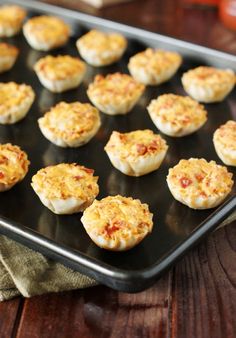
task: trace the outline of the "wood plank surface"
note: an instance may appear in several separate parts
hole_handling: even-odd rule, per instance
[[[17,338],[32,338],[41,337],[45,338],[54,337],[59,338],[90,337],[94,338],[107,337],[152,337],[161,338],[169,336],[169,320],[171,305],[171,286],[172,274],[168,273],[149,290],[136,294],[131,294],[119,293],[106,287],[100,286],[91,288],[81,291],[75,291],[41,296],[26,300],[23,311],[17,334]]]
[[[3,338],[8,338],[14,335],[15,330],[17,330],[18,322],[21,316],[22,307],[23,307],[24,300],[18,297],[18,298],[14,299],[10,301],[7,301],[3,303],[0,303],[0,337]]]
[[[84,290],[40,296],[25,301],[21,319],[17,333],[17,338],[56,337],[60,338],[65,337],[109,337],[122,338],[131,337],[180,338],[184,337],[199,338],[236,338],[236,322],[234,318],[236,307],[236,221],[234,223],[218,230],[205,241],[187,255],[168,273],[151,288],[138,294],[131,294],[119,293],[103,286],[96,287]]]
[[[87,5],[77,0],[42,0],[45,2],[66,7],[67,8],[75,9],[89,13],[97,16],[135,26],[191,42],[212,48],[221,50],[229,53],[236,54],[236,32],[228,29],[219,21],[217,9],[213,7],[196,6],[190,5],[188,0],[138,0],[108,7],[97,9]]]
[[[173,286],[172,323],[172,337],[176,338],[189,337],[193,337],[232,338],[236,337],[236,321],[235,319],[236,307],[236,222],[218,230],[208,238],[209,239],[190,253],[175,267],[173,277]]]

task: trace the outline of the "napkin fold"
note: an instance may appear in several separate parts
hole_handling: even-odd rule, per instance
[[[45,257],[41,254],[30,249],[0,234],[0,302],[21,295],[25,297],[29,297],[46,293],[63,291],[84,288],[93,286],[97,284],[97,282],[90,278],[68,268],[63,265]]]
[[[98,284],[96,281],[88,277],[70,269],[59,263],[47,258],[41,254],[30,249],[12,240],[5,236],[0,235],[0,301],[7,300],[15,297],[21,295],[25,297],[29,297],[46,293],[63,291],[90,287]],[[235,212],[225,220],[219,227],[222,227],[236,219],[236,212]]]

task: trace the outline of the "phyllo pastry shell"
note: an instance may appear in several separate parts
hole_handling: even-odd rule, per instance
[[[0,37],[11,37],[15,35],[19,32],[22,27],[22,25],[26,15],[26,11],[21,7],[14,5],[2,5],[4,6],[0,6]]]
[[[22,84],[18,84],[14,82],[10,82],[6,83],[0,83],[0,124],[12,124],[24,118],[29,110],[34,100],[35,96],[33,89],[28,85]]]
[[[182,57],[178,53],[174,52],[157,49],[157,50],[149,48],[144,51],[138,53],[130,58],[128,65],[128,68],[132,76],[138,81],[146,85],[158,85],[169,80],[176,73],[182,62]]]
[[[91,204],[99,192],[99,188],[97,183],[98,177],[93,176],[94,170],[72,163],[70,164],[64,163],[47,167],[39,170],[32,178],[32,187],[44,205],[56,214],[70,214],[82,211]]]
[[[77,102],[68,103],[64,102],[60,102],[55,106],[41,118],[38,121],[40,129],[44,136],[50,141],[58,146],[63,147],[78,147],[90,141],[90,140],[97,132],[101,124],[98,110],[90,104]]]
[[[53,16],[41,15],[43,16],[37,16],[30,19],[24,24],[23,29],[24,36],[31,47],[37,50],[46,51],[65,45],[69,38],[70,33],[70,29],[68,25],[61,19],[57,17]]]
[[[196,101],[191,98],[172,94],[165,94],[160,96],[156,99],[151,101],[151,102],[147,108],[150,116],[153,122],[160,131],[167,135],[175,137],[179,137],[191,134],[203,126],[207,120],[207,113],[203,106]]]
[[[116,131],[113,131],[110,138],[108,142],[104,148],[113,166],[119,170],[123,173],[130,176],[141,176],[149,173],[159,168],[166,154],[168,147],[164,139],[159,135],[155,134],[150,130],[138,130],[127,133],[120,133]]]
[[[215,132],[213,136],[213,141],[216,152],[219,157],[226,165],[235,166],[236,166],[236,122],[231,120],[225,123],[225,124],[220,126]]]
[[[105,76],[101,75],[96,75],[94,82],[89,85],[87,92],[89,98],[94,105],[101,111],[106,114],[111,115],[126,114],[132,109],[139,99],[144,91],[145,87],[141,84],[136,81],[130,76],[126,74],[116,73],[112,74],[109,74]]]
[[[167,184],[172,194],[175,199],[193,209],[203,209],[214,208],[223,202],[223,201],[231,191],[233,185],[232,174],[228,172],[226,167],[217,164],[213,161],[208,162],[204,159],[191,158],[188,160],[181,160],[177,165],[170,169],[167,178]]]
[[[27,154],[23,151],[17,146],[16,146],[9,143],[5,144],[0,144],[0,191],[2,192],[11,189],[14,185],[22,180],[28,172],[28,168],[30,163],[28,160]]]
[[[56,93],[60,93],[77,87],[79,86],[83,79],[86,71],[86,64],[77,58],[66,55],[52,56],[48,55],[48,56],[42,58],[35,63],[34,69],[42,85],[49,90]]]
[[[211,67],[201,66],[194,69],[190,70],[183,74],[182,79],[182,83],[185,90],[191,97],[198,101],[208,103],[219,102],[223,100],[231,91],[234,87],[235,83],[235,75],[233,71],[229,69],[224,70]]]
[[[95,30],[92,30],[87,33],[77,40],[76,45],[80,54],[85,61],[89,64],[95,66],[104,66],[109,65],[115,62],[121,58],[127,46],[127,41],[125,37],[120,34],[116,33],[107,33]]]
[[[117,251],[122,251],[130,249],[142,241],[152,230],[153,225],[152,218],[153,215],[150,212],[147,204],[142,204],[140,200],[129,197],[123,197],[118,195],[116,196],[109,196],[99,201],[95,200],[91,206],[86,209],[81,219],[84,227],[89,236],[99,247],[110,250]]]
[[[18,48],[9,44],[2,42],[0,42],[0,73],[2,73],[11,69],[15,63],[16,60],[19,53],[19,52]]]

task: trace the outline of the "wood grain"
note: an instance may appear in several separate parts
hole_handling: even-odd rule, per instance
[[[236,305],[236,221],[234,223],[223,228],[212,234],[208,240],[190,253],[180,263],[176,265],[173,277],[172,331],[172,337],[178,338],[183,337],[197,337],[232,338],[236,337],[236,323],[235,319]]]
[[[60,338],[65,337],[110,337],[119,338],[131,337],[180,338],[184,337],[199,338],[234,338],[236,334],[236,323],[234,319],[236,308],[236,222],[226,227],[217,231],[190,253],[150,289],[137,294],[130,294],[118,293],[106,287],[101,286],[79,291],[47,295],[33,298],[25,301],[21,319],[16,338],[56,337]]]
[[[18,321],[21,315],[21,311],[23,304],[23,299],[18,298],[13,300],[4,302],[5,303],[0,303],[0,337],[3,338],[8,338],[12,336],[18,325]]]
[[[42,0],[45,2],[74,9],[108,19],[121,22],[126,24],[135,26],[188,41],[212,48],[221,50],[229,53],[236,54],[236,32],[228,29],[219,21],[217,9],[213,7],[206,7],[189,5],[189,1],[185,0],[168,0],[164,1],[158,0],[138,0],[122,4],[112,6],[100,9],[96,9],[81,2],[76,0]]]
[[[136,294],[129,294],[119,293],[103,286],[95,287],[81,291],[77,291],[47,295],[26,300],[17,334],[17,338],[55,337],[59,338],[90,337],[98,338],[103,337],[150,337],[163,338],[168,336],[168,319],[171,306],[171,272],[163,278],[152,288],[144,292]]]

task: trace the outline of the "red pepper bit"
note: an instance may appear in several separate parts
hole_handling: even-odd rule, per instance
[[[190,122],[190,117],[186,116],[185,116],[182,121],[185,125],[186,124]]]
[[[196,174],[195,177],[199,183],[200,182],[204,179],[204,176],[201,174]]]
[[[104,79],[104,76],[100,74],[98,75],[96,75],[95,79],[95,83],[98,82],[99,82]]]
[[[43,71],[45,70],[46,66],[46,64],[45,63],[41,63],[39,67],[40,70]]]
[[[221,137],[225,137],[226,135],[226,134],[225,130],[221,129],[219,130],[219,134]]]
[[[24,158],[24,154],[21,152],[22,153],[18,153],[18,159],[21,160]]]
[[[74,177],[75,180],[79,180],[84,177],[82,176],[76,175],[78,176],[74,176]]]
[[[204,198],[208,196],[206,194],[203,190],[200,194],[200,196],[204,197]]]
[[[121,142],[125,142],[127,139],[126,135],[122,134],[118,134],[118,136]]]
[[[148,149],[149,150],[154,151],[158,149],[158,144],[156,140],[154,140],[149,144]]]
[[[66,196],[64,192],[61,192],[61,196],[63,200],[64,198],[65,200]]]
[[[112,234],[116,231],[120,229],[120,228],[116,225],[115,224],[111,226],[108,224],[105,226],[106,235],[107,234],[110,238]]]
[[[186,177],[182,177],[180,180],[181,185],[184,189],[185,188],[192,184],[192,180]]]
[[[22,169],[25,171],[27,168],[27,163],[25,162],[24,161],[21,165]]]
[[[89,174],[94,174],[94,170],[93,169],[89,169],[89,168],[84,167],[80,169],[82,169],[82,170]]]
[[[4,176],[5,176],[3,172],[0,172],[0,179],[4,178]]]
[[[168,109],[173,107],[173,102],[169,101],[170,102],[166,102],[161,105],[160,109]]]
[[[7,164],[8,162],[8,158],[6,156],[2,155],[0,157],[0,164]]]
[[[136,144],[136,148],[139,155],[144,155],[147,151],[147,147],[143,144]]]
[[[136,86],[136,83],[132,82],[131,82],[127,84],[126,89],[128,92],[133,90]]]
[[[125,222],[120,220],[116,220],[112,221],[109,225],[108,223],[105,227],[105,230],[108,236],[111,237],[112,234],[117,231],[121,229],[121,227],[125,225]]]
[[[148,223],[146,222],[142,222],[138,224],[138,228],[143,229],[149,227]]]
[[[214,71],[211,69],[207,69],[203,72],[205,73],[200,73],[196,76],[200,79],[206,80],[205,79],[212,76],[213,74],[214,76]]]

